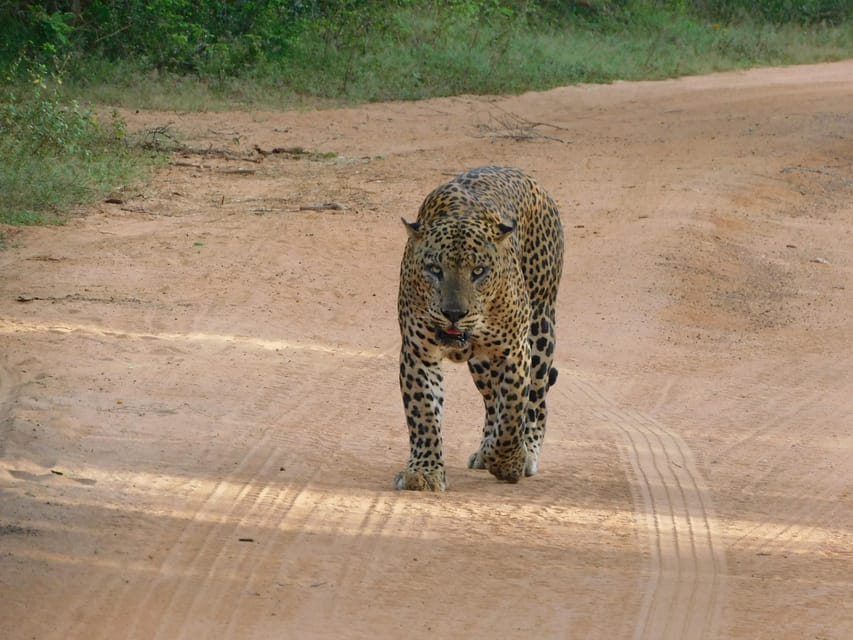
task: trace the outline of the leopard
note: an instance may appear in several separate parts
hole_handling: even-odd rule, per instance
[[[485,418],[479,448],[469,457],[468,468],[488,470],[497,480],[512,483],[537,473],[547,420],[546,396],[559,374],[554,366],[556,302],[563,266],[565,236],[558,208],[551,196],[527,173],[514,167],[486,166],[471,169],[432,190],[421,204],[414,223],[402,218],[408,235],[401,263],[398,299],[398,318],[401,337],[399,380],[411,454],[405,468],[394,475],[394,489],[441,492],[447,490],[442,431],[444,406],[443,361],[466,364],[485,405]]]

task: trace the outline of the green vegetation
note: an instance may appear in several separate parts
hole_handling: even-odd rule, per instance
[[[26,80],[15,82],[7,80],[0,89],[0,223],[19,224],[58,223],[72,206],[90,201],[140,173],[140,158],[130,152],[125,142],[125,124],[114,111],[103,123],[97,115],[66,95],[60,79],[50,75],[45,67],[38,64],[29,69]]]
[[[853,54],[853,4],[848,0],[389,0],[246,0],[226,3],[209,0],[75,0],[38,3],[0,0],[0,64],[9,65],[22,58],[57,67],[75,95],[133,107],[162,107],[177,99],[180,108],[197,109],[234,104],[288,106],[306,98],[346,102],[416,98],[463,93],[513,92],[573,83],[663,77],[750,66],[839,59]]]
[[[839,59],[853,56],[853,4],[848,0],[375,0],[246,0],[226,3],[209,0],[55,0],[47,2],[0,0],[0,167],[0,221],[43,221],[125,180],[139,159],[124,137],[124,125],[116,115],[100,123],[83,103],[129,107],[203,110],[241,107],[287,107],[429,97],[466,93],[510,93],[581,82],[607,82],[619,79],[652,79],[761,65],[803,63]]]

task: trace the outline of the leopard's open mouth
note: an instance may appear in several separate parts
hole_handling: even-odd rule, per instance
[[[459,347],[463,347],[467,346],[470,340],[471,334],[469,330],[462,330],[453,325],[445,328],[440,327],[436,328],[436,336],[439,342],[446,346]]]

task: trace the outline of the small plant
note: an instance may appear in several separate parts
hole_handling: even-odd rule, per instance
[[[72,206],[85,202],[106,191],[131,174],[134,163],[125,144],[125,123],[114,110],[106,122],[101,122],[96,113],[83,107],[64,93],[61,75],[41,63],[34,63],[24,75],[26,82],[18,81],[18,64],[14,65],[0,85],[0,154],[4,159],[0,179],[0,222],[10,224],[32,224],[60,222],[64,213]]]
[[[16,90],[9,83],[0,118],[0,132],[20,145],[23,151],[40,155],[46,155],[59,152],[85,155],[90,152],[86,143],[99,133],[95,116],[84,111],[76,100],[65,101],[61,93],[61,78],[50,77],[44,64],[36,64],[30,73],[30,81],[24,90]]]

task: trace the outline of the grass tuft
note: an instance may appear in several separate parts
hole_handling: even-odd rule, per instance
[[[125,141],[125,124],[115,111],[104,122],[93,112],[66,95],[60,77],[49,73],[44,65],[35,65],[29,72],[29,81],[25,83],[7,81],[0,89],[0,155],[4,158],[0,178],[0,224],[60,224],[73,207],[94,201],[124,182],[139,176],[145,165]]]

